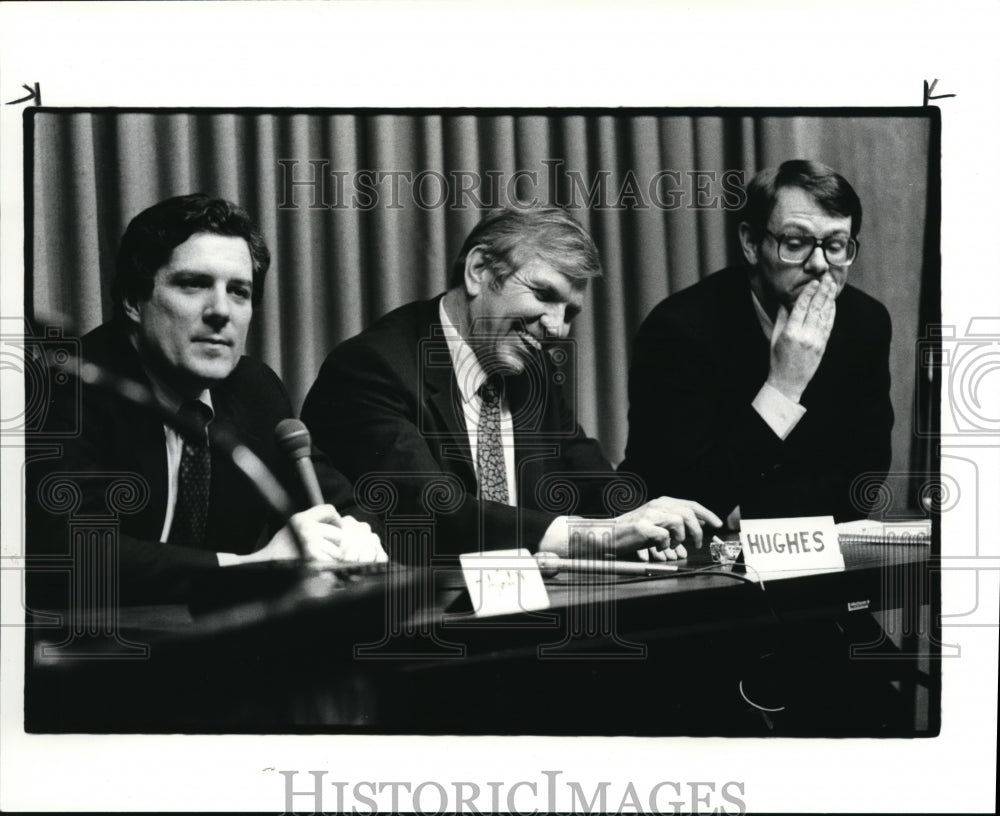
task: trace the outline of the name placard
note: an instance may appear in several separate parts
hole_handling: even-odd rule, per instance
[[[549,608],[549,600],[537,562],[527,549],[522,549],[462,554],[460,560],[464,578],[469,592],[475,616],[486,617]]]
[[[802,575],[843,570],[845,565],[839,545],[836,527],[832,516],[766,519],[742,519],[740,537],[744,561],[748,568],[748,576],[768,580],[797,577]]]

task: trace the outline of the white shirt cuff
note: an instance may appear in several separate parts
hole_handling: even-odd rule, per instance
[[[806,413],[806,409],[799,404],[793,401],[766,382],[761,388],[753,401],[752,406],[778,437],[784,441]]]
[[[569,557],[569,516],[558,516],[548,527],[538,547],[539,552],[550,552],[563,558]]]

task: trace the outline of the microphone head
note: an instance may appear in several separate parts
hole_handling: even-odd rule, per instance
[[[295,460],[311,456],[311,438],[307,427],[299,419],[289,418],[279,422],[275,428],[275,440],[280,450]]]

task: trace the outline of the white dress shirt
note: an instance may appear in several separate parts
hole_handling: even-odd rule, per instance
[[[442,298],[439,305],[439,315],[443,333],[447,343],[462,400],[463,415],[474,468],[478,479],[478,429],[482,403],[479,390],[488,378],[474,351],[461,335],[458,329],[448,315]],[[513,421],[507,397],[505,393],[501,398],[500,415],[500,428],[508,490],[508,504],[515,507],[517,503],[515,445]]]
[[[165,516],[160,538],[160,543],[167,543],[175,513],[179,482],[179,472],[184,442],[183,437],[169,425],[163,424],[167,463],[167,498]],[[175,415],[182,406],[183,402],[159,384],[154,378],[150,376],[153,391],[158,403]],[[199,395],[198,400],[208,407],[214,418],[214,411],[210,391],[206,389]]]

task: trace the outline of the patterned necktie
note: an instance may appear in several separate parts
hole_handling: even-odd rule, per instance
[[[479,389],[481,401],[477,440],[477,459],[480,490],[479,499],[495,501],[506,504],[509,499],[504,453],[500,431],[500,415],[503,381],[501,377],[494,377],[487,380]]]
[[[200,547],[204,545],[208,508],[211,473],[210,454],[207,435],[207,425],[211,417],[211,410],[202,402],[194,400],[184,403],[178,414],[179,418],[200,428],[199,438],[185,436],[179,470],[177,501],[168,539],[168,543],[186,546]]]

